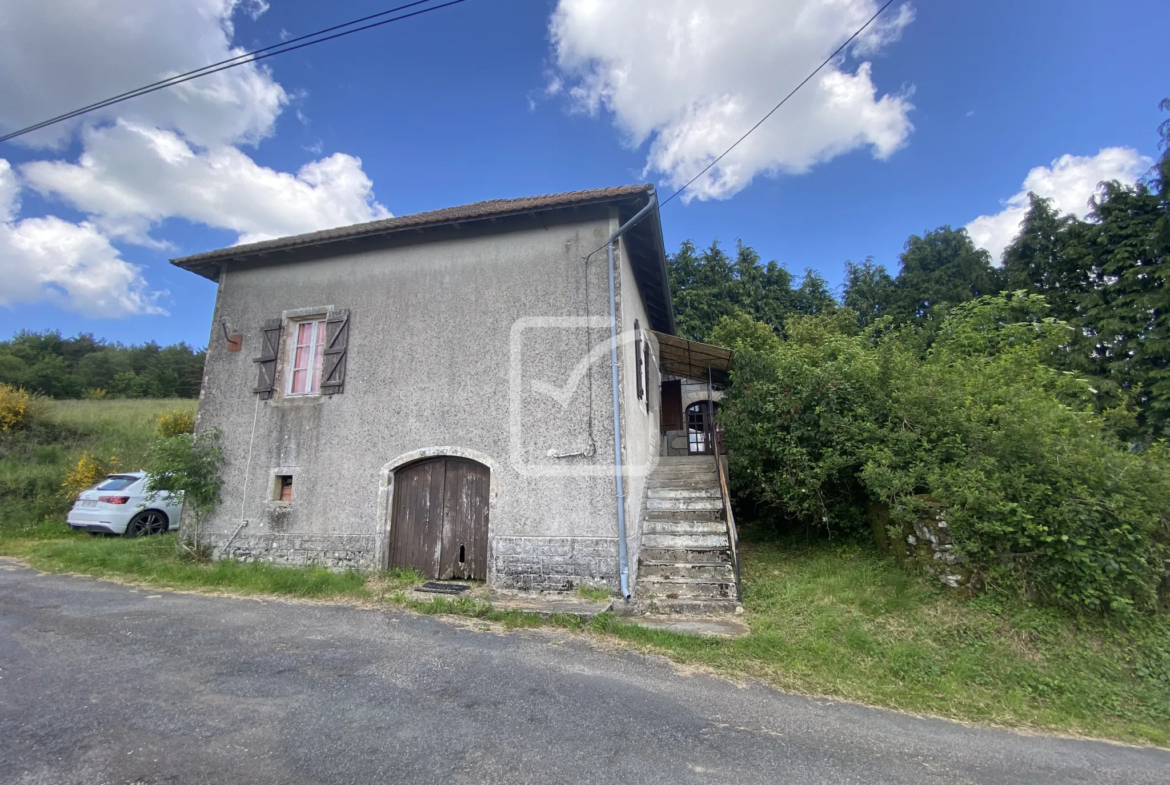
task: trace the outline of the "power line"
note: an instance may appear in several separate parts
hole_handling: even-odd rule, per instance
[[[167,86],[176,80],[203,75],[205,71],[232,63],[242,62],[261,53],[293,44],[297,42],[383,16],[431,1],[432,0],[416,0],[411,3],[328,28],[239,55],[149,84],[41,122],[10,135],[0,138],[1,141],[51,125],[109,105],[115,102],[137,96],[152,88]]]
[[[309,46],[406,19],[462,3],[467,0],[454,0],[359,27],[352,26],[427,3],[433,0],[416,0],[403,5],[255,50],[132,90],[38,123],[0,137],[1,142],[122,102],[251,62],[255,62]],[[345,28],[354,28],[341,32],[334,32]]]
[[[802,81],[758,122],[726,150],[689,181],[664,201],[659,204],[659,209],[671,201],[680,194],[717,164],[765,122],[809,81],[836,57],[863,32],[895,1],[888,0],[883,6],[851,36]]]
[[[895,1],[888,0],[883,6],[842,44],[761,119],[720,155],[701,171],[664,201],[658,202],[653,211],[661,212],[662,207],[674,199],[717,164],[773,115],[783,105],[862,33]],[[593,255],[605,247],[604,243],[585,257],[586,261]]]

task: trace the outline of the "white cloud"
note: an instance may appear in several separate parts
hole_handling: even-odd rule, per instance
[[[0,159],[0,223],[6,223],[14,219],[20,208],[19,195],[20,187],[15,173],[7,160]]]
[[[239,0],[186,0],[182,2],[142,2],[138,0],[107,0],[69,3],[68,8],[42,0],[5,0],[0,7],[0,129],[14,130],[146,84],[243,53],[231,45],[232,17]],[[52,147],[67,142],[79,126],[119,117],[174,129],[196,144],[205,145],[228,142],[256,142],[269,134],[288,97],[264,66],[252,63],[168,88],[20,138],[23,144]],[[249,2],[243,8],[254,11],[257,4]]]
[[[116,126],[88,131],[84,140],[85,150],[78,163],[40,161],[24,165],[20,170],[28,185],[41,193],[57,196],[88,215],[97,227],[110,236],[146,245],[158,244],[147,235],[151,226],[173,215],[213,227],[238,232],[242,243],[387,217],[390,213],[373,199],[372,184],[357,158],[339,153],[304,165],[295,175],[262,167],[235,147],[224,145],[205,150],[195,149],[174,132],[120,121]]]
[[[576,110],[592,113],[609,111],[629,146],[650,142],[646,171],[660,172],[671,187],[681,186],[739,138],[878,9],[877,0],[745,0],[732,4],[715,0],[560,0],[550,20],[550,35],[559,71],[545,92],[551,96],[565,90]],[[884,160],[903,145],[911,131],[909,89],[879,96],[868,61],[851,66],[842,58],[827,67],[721,163],[689,189],[685,198],[728,198],[747,186],[757,174],[799,173],[851,150],[868,147],[876,158]],[[897,40],[914,12],[905,4],[853,44],[853,57],[875,54]]]
[[[1091,210],[1089,200],[1097,191],[1100,183],[1115,180],[1131,186],[1150,166],[1152,161],[1130,148],[1115,147],[1102,149],[1096,156],[1075,156],[1067,154],[1053,161],[1050,167],[1037,166],[1027,174],[1020,191],[1003,202],[1004,208],[998,213],[980,216],[965,226],[976,245],[989,251],[997,266],[1001,261],[1002,253],[1018,233],[1029,206],[1028,192],[1052,200],[1054,208],[1061,214],[1073,214],[1082,219],[1086,218]]]
[[[0,159],[0,279],[5,283],[0,289],[0,307],[22,302],[50,302],[62,308],[93,317],[115,317],[133,314],[166,314],[156,302],[167,293],[150,291],[138,268],[122,259],[106,237],[88,223],[74,224],[55,217],[33,218],[17,221],[19,186],[7,160]]]
[[[172,244],[150,234],[164,219],[178,218],[237,233],[244,242],[369,220],[390,214],[373,199],[372,184],[356,157],[339,153],[304,165],[292,174],[259,165],[239,148],[270,136],[283,109],[305,94],[285,91],[266,67],[250,63],[130,101],[18,139],[32,149],[59,149],[79,139],[82,151],[76,160],[39,160],[21,165],[19,178],[7,161],[0,160],[0,274],[5,282],[0,303],[47,302],[91,316],[164,313],[157,301],[167,293],[151,291],[140,268],[124,260],[112,241],[129,241],[160,250]],[[43,0],[5,0],[0,6],[0,130],[12,130],[132,88],[240,54],[243,50],[232,45],[233,16],[238,10],[256,19],[269,8],[266,0],[186,0],[144,3],[139,0],[73,0],[66,9]],[[21,184],[84,212],[86,220],[74,223],[52,216],[17,219]]]
[[[257,20],[261,16],[269,10],[269,3],[264,0],[245,0],[241,5],[243,9],[250,17],[253,21]]]

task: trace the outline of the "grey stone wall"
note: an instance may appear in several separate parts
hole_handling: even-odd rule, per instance
[[[229,558],[247,562],[259,561],[298,566],[317,565],[338,569],[350,568],[364,570],[375,568],[373,535],[323,535],[267,533],[255,536],[238,536],[233,540],[220,534],[210,537],[208,543],[212,548],[214,558]]]
[[[496,587],[529,591],[569,591],[581,586],[605,586],[613,590],[619,589],[617,575],[618,563],[616,538],[586,538],[494,537],[491,557]]]
[[[866,506],[876,540],[880,547],[895,557],[904,568],[932,576],[949,588],[959,590],[968,595],[974,595],[983,588],[983,575],[967,566],[967,556],[957,548],[950,534],[945,509],[938,501],[928,496],[919,496],[914,499],[916,511],[913,516],[899,524],[894,524],[889,507],[883,503],[871,502]]]

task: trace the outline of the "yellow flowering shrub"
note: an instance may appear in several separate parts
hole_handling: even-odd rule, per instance
[[[195,424],[195,413],[189,410],[176,409],[169,412],[165,412],[159,416],[157,423],[157,433],[163,437],[171,437],[176,435],[193,433]]]
[[[19,427],[27,422],[31,415],[32,403],[31,396],[25,390],[9,385],[0,383],[0,433]]]
[[[71,470],[62,484],[64,495],[68,498],[74,497],[80,492],[92,487],[111,472],[115,471],[119,463],[116,456],[112,455],[105,461],[85,451]]]

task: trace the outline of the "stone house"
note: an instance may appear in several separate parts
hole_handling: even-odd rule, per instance
[[[411,566],[434,578],[482,579],[499,588],[566,591],[580,585],[607,585],[630,597],[636,587],[655,586],[661,597],[734,600],[725,509],[708,441],[687,452],[685,404],[714,397],[710,387],[731,367],[731,352],[680,339],[675,331],[663,241],[653,187],[637,185],[525,198],[496,200],[223,249],[173,260],[174,264],[218,283],[197,427],[221,429],[227,464],[221,503],[200,532],[217,557],[375,569]],[[710,432],[691,412],[690,430]],[[672,572],[671,563],[698,567]]]

